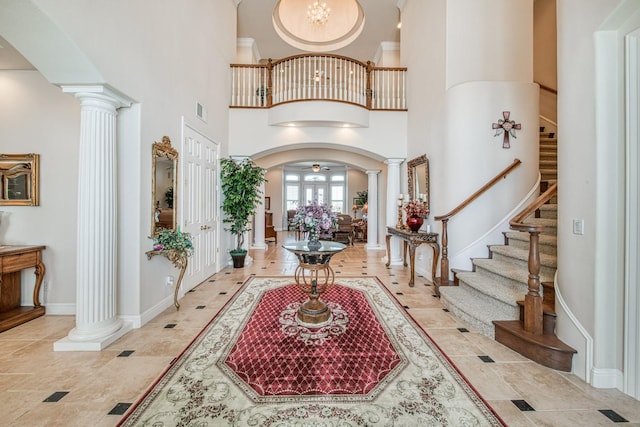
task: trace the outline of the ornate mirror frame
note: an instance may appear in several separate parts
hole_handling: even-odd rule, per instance
[[[0,154],[0,179],[1,183],[0,192],[0,206],[39,206],[39,155],[31,153],[29,154]]]
[[[429,209],[429,163],[426,154],[408,161],[407,165],[408,181],[408,192],[412,200],[419,200],[419,194],[425,194],[426,198],[425,203]]]
[[[152,146],[152,207],[151,236],[155,235],[162,229],[168,229],[175,230],[177,222],[177,199],[178,152],[172,147],[169,137],[163,135],[162,142],[154,142]]]

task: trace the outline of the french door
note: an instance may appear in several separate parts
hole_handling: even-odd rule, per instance
[[[318,201],[321,205],[322,204],[328,203],[328,185],[325,183],[305,183],[303,186],[303,199],[304,205],[310,204],[314,201]]]

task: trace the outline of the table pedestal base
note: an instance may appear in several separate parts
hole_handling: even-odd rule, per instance
[[[330,318],[331,313],[326,303],[319,298],[319,295],[309,295],[309,299],[299,308],[297,316],[300,321],[307,324],[317,324],[326,322]]]

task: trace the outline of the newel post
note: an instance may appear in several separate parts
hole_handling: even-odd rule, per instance
[[[525,331],[540,336],[543,332],[543,301],[540,292],[540,279],[539,275],[540,269],[539,236],[539,231],[529,231],[530,235],[530,243],[528,263],[529,274],[528,279],[528,292],[525,296],[524,315],[524,327]]]
[[[449,271],[448,248],[448,238],[447,229],[448,219],[442,219],[442,238],[441,242],[442,246],[441,257],[440,278],[441,286],[448,284],[449,280]]]
[[[366,74],[366,92],[365,90],[366,96],[366,108],[371,109],[372,107],[372,88],[371,90],[372,83],[371,85],[373,65],[371,61],[367,61]]]
[[[267,68],[267,107],[272,107],[273,103],[273,99],[272,95],[273,89],[272,84],[273,86],[273,66],[272,59],[270,58],[268,59]]]

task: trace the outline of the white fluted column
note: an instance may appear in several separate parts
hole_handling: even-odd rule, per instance
[[[254,239],[252,249],[259,249],[263,250],[268,248],[265,242],[265,201],[264,197],[265,189],[265,185],[263,181],[259,188],[262,195],[262,203],[257,205],[254,220],[254,228],[253,233]]]
[[[368,197],[367,228],[367,240],[366,249],[381,249],[378,238],[378,175],[381,170],[367,170],[366,173],[368,176]]]
[[[391,227],[395,227],[397,223],[398,211],[398,196],[400,193],[400,166],[404,159],[388,159],[384,161],[387,165],[387,186],[386,209],[386,226]],[[401,249],[402,241],[399,237],[392,236],[390,242],[390,254],[387,254],[390,265],[402,265],[403,261],[401,254]]]
[[[54,351],[100,351],[128,331],[131,325],[123,329],[123,322],[117,318],[117,296],[116,292],[117,270],[117,202],[116,127],[117,108],[131,104],[124,97],[103,86],[65,86],[62,91],[74,94],[81,104],[78,186],[77,225],[76,306],[76,327],[70,331],[67,337],[54,344]]]

